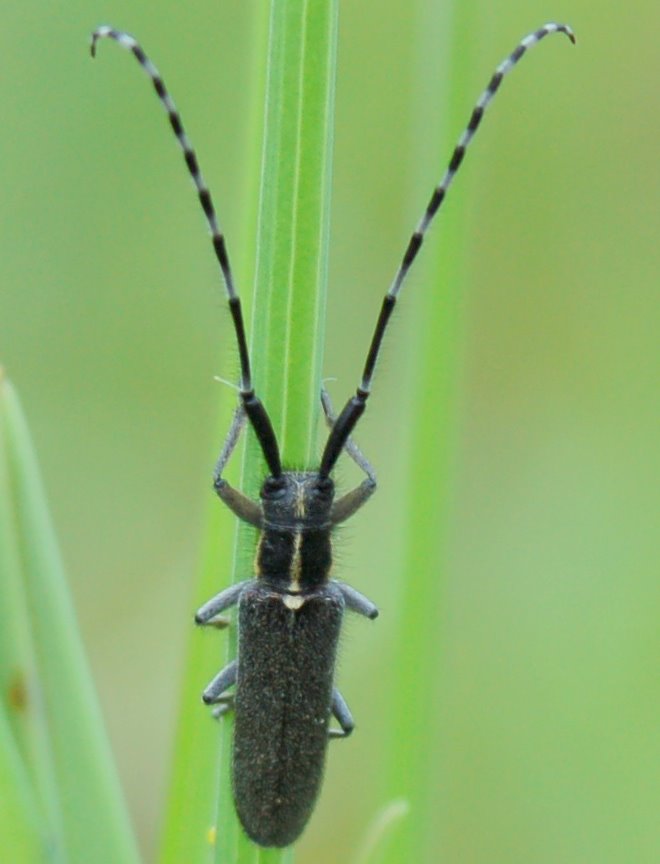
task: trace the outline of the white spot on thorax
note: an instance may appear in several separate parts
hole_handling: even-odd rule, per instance
[[[304,595],[296,594],[286,594],[282,596],[282,601],[287,608],[293,611],[299,610],[303,605],[305,601]]]

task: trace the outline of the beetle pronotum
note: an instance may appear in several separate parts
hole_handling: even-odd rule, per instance
[[[330,579],[332,530],[357,512],[377,488],[374,470],[349,436],[365,409],[384,334],[404,280],[441,205],[486,110],[504,78],[528,50],[548,35],[559,31],[576,42],[569,26],[550,22],[524,38],[496,70],[476,104],[445,171],[411,237],[393,281],[384,297],[358,388],[335,418],[326,392],[320,396],[330,431],[318,468],[293,472],[282,467],[278,444],[268,413],[253,389],[248,348],[240,301],[212,200],[178,113],[159,73],[136,40],[128,34],[103,25],[92,34],[92,56],[99,38],[110,38],[131,51],[150,78],[180,146],[206,218],[228,298],[236,336],[240,365],[239,404],[215,468],[213,485],[218,495],[238,518],[256,527],[259,533],[254,577],[223,590],[198,610],[195,621],[201,625],[224,624],[221,612],[238,605],[238,655],[204,689],[203,701],[216,706],[216,717],[233,708],[235,716],[232,768],[235,805],[243,827],[251,839],[262,846],[287,846],[298,838],[309,819],[320,787],[328,738],[349,736],[354,726],[349,708],[334,684],[335,655],[345,608],[372,619],[378,615],[377,607],[354,588]],[[230,486],[222,474],[247,421],[251,424],[270,472],[262,484],[258,503]],[[360,485],[337,499],[331,473],[344,449],[366,475]],[[341,728],[329,729],[331,714]],[[226,691],[235,684],[231,697]]]

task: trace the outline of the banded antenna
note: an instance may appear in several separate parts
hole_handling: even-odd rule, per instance
[[[465,156],[468,147],[478,129],[486,109],[496,94],[504,77],[512,70],[528,50],[552,33],[564,33],[574,45],[576,41],[573,31],[567,24],[548,23],[523,38],[507,58],[500,63],[478,100],[468,122],[455,147],[444,176],[435,188],[421,219],[411,237],[398,270],[384,299],[366,359],[361,381],[354,396],[350,397],[333,426],[323,453],[319,474],[326,477],[330,474],[354,427],[364,411],[370,394],[373,375],[385,332],[401,288],[425,238],[427,231],[440,208]]]

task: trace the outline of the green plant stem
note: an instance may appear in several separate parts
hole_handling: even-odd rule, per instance
[[[252,345],[255,382],[274,423],[285,465],[306,468],[317,459],[316,440],[323,347],[322,329],[325,313],[330,201],[330,185],[338,0],[272,0],[265,133],[262,173]],[[251,483],[258,486],[265,465],[260,457],[256,462],[257,474]]]
[[[395,642],[406,649],[397,653],[394,662],[394,686],[397,696],[392,714],[389,795],[409,802],[409,814],[395,831],[384,860],[390,862],[435,860],[439,848],[437,803],[432,792],[442,781],[433,772],[439,766],[429,763],[428,753],[437,752],[437,734],[441,724],[443,633],[438,625],[445,589],[447,515],[450,495],[452,458],[455,451],[456,403],[461,294],[466,272],[461,214],[465,211],[466,191],[451,203],[451,214],[442,212],[432,230],[433,240],[424,267],[424,290],[421,306],[421,320],[416,339],[412,412],[416,419],[411,433],[409,473],[411,484],[406,505],[406,551],[402,574],[399,636]],[[444,57],[440,67],[423,72],[437,80],[438,93],[423,108],[417,140],[427,141],[431,134],[439,141],[437,174],[439,179],[456,137],[468,115],[471,93],[465,82],[471,58],[465,49],[475,25],[475,10],[470,3],[425,11],[420,30],[422,34],[420,52],[423,57]],[[415,573],[414,591],[408,580]]]
[[[254,385],[273,422],[286,467],[314,464],[319,407],[329,226],[330,180],[338,0],[272,0],[267,54],[266,94],[254,295],[252,303],[251,352]],[[230,789],[231,716],[216,725],[199,704],[199,690],[236,651],[236,635],[234,626],[220,644],[215,633],[194,633],[186,667],[173,777],[161,855],[162,864],[214,862],[218,864],[292,861],[292,850],[260,850],[247,839],[237,822]],[[242,524],[236,530],[234,517],[215,500],[205,543],[204,563],[194,602],[202,603],[228,583],[246,578],[253,572],[254,531]],[[236,483],[249,495],[256,495],[264,475],[264,461],[252,433],[248,430],[242,476]],[[226,540],[233,532],[235,539],[233,561]],[[229,482],[235,482],[237,459],[229,467]],[[226,409],[220,441],[230,421]]]
[[[237,540],[236,519],[209,491],[209,485],[200,491],[208,495],[208,512],[203,534],[199,568],[188,613],[190,622],[186,657],[182,672],[178,720],[159,856],[159,864],[210,864],[222,848],[226,861],[234,861],[232,849],[238,831],[229,789],[227,741],[222,726],[213,721],[200,701],[202,689],[228,660],[235,647],[231,633],[219,634],[211,629],[195,630],[192,626],[193,611],[231,582],[236,567],[235,554]],[[250,104],[250,122],[244,148],[245,160],[242,201],[248,202],[244,219],[245,234],[237,256],[233,242],[229,251],[233,261],[241,264],[235,275],[239,284],[251,283],[242,274],[254,272],[257,181],[262,150],[263,112],[251,106],[263,104],[266,73],[266,54],[269,14],[266,4],[260,4],[253,17],[252,56],[246,58],[247,100]],[[217,426],[212,436],[214,451],[209,453],[209,474],[230,424],[235,401],[231,398],[222,398]],[[240,459],[235,457],[228,466],[226,474],[232,485],[240,485]],[[228,313],[223,320],[222,347],[235,345]],[[222,830],[216,829],[220,799],[223,803]],[[241,299],[248,308],[252,299],[249,294]],[[223,397],[231,391],[221,388]],[[232,201],[222,205],[228,208]]]
[[[273,421],[286,467],[306,467],[315,462],[322,361],[327,269],[338,0],[273,0],[271,7],[265,125],[257,251],[257,263],[252,323],[252,355],[255,385]],[[264,462],[253,435],[248,436],[242,486],[254,496],[264,475]],[[239,831],[237,850],[239,863],[292,861],[291,850],[258,850]],[[238,554],[236,579],[243,578],[251,564],[251,551],[249,557]],[[250,530],[239,530],[239,550],[250,547]],[[217,862],[229,860],[218,856]]]

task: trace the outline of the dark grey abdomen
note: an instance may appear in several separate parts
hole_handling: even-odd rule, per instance
[[[306,598],[300,609],[294,611],[284,605],[282,595],[258,584],[245,590],[239,601],[239,639],[233,755],[233,786],[237,811],[247,835],[262,846],[285,846],[297,839],[310,816],[322,779],[327,743],[336,650],[345,602],[338,589],[330,583]]]

